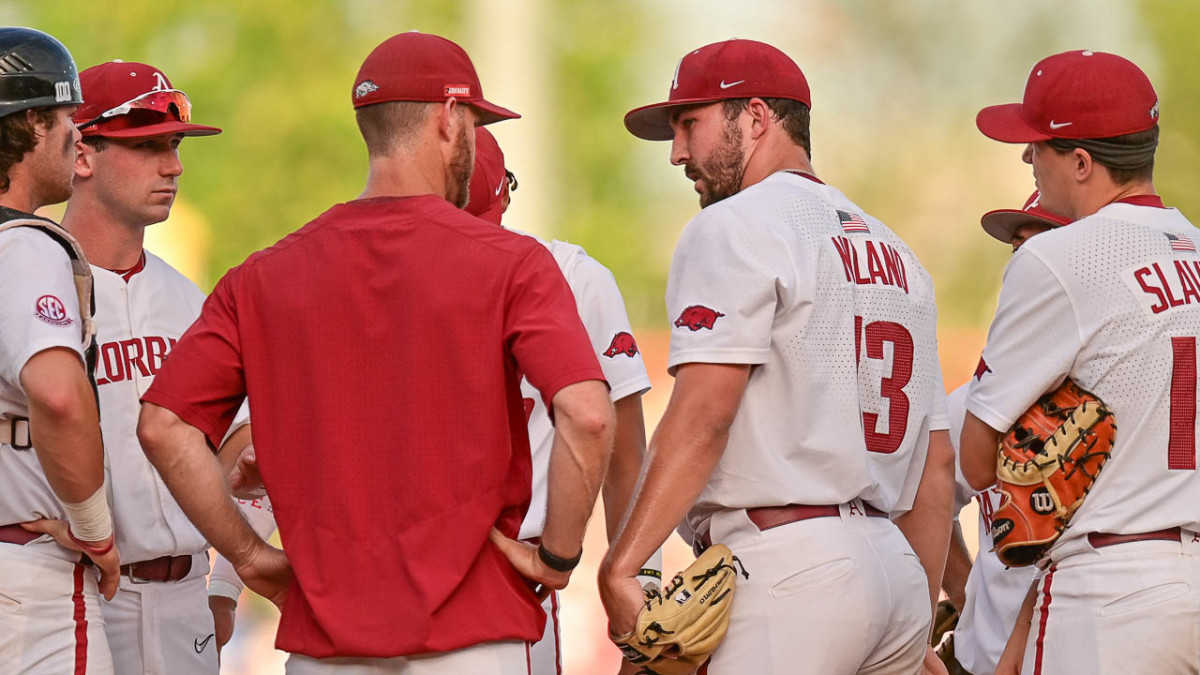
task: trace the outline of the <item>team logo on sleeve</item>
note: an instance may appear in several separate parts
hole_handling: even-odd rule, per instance
[[[631,358],[640,352],[633,336],[627,332],[619,332],[614,337],[607,350],[603,352],[603,356],[614,358],[619,354],[624,354]]]
[[[53,295],[43,295],[35,302],[35,316],[46,323],[56,326],[70,326],[74,321],[68,315],[65,306],[62,301]]]
[[[974,378],[980,381],[984,374],[993,372],[985,361],[983,357],[981,357],[974,373]]]
[[[710,308],[700,305],[692,305],[684,309],[680,315],[674,322],[674,327],[685,327],[694,332],[703,329],[712,330],[717,319],[726,315]]]

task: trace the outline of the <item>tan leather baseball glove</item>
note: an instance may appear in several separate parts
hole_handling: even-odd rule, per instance
[[[695,672],[719,645],[727,631],[738,570],[733,566],[742,564],[725,545],[717,544],[708,549],[690,566],[675,576],[669,585],[660,592],[656,589],[647,591],[645,605],[639,614],[635,630],[627,635],[611,637],[626,659],[642,668],[641,673],[649,675],[684,675]],[[749,578],[743,567],[741,573]]]
[[[1117,430],[1113,414],[1098,398],[1067,379],[1059,388],[1043,396],[1020,417],[1001,442],[997,467],[998,489],[1002,496],[1001,506],[993,513],[992,532],[994,550],[1005,565],[1012,567],[1027,566],[1036,563],[1061,535],[1080,506],[1110,454]]]

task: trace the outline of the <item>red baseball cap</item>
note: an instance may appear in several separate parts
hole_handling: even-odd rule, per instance
[[[1016,230],[1022,225],[1029,223],[1034,223],[1047,225],[1052,228],[1068,225],[1071,221],[1066,218],[1050,212],[1040,207],[1040,193],[1036,190],[1029,198],[1021,210],[1009,209],[1002,209],[990,211],[982,216],[981,223],[984,230],[993,237],[1005,243],[1011,243]]]
[[[1092,139],[1107,138],[1148,130],[1159,122],[1159,99],[1145,73],[1128,59],[1109,53],[1080,50],[1053,55],[1037,63],[1029,75],[1022,102],[985,107],[979,112],[976,121],[981,132],[992,139],[1010,143],[1028,143],[1053,139]]]
[[[222,133],[220,128],[190,123],[192,105],[184,92],[173,88],[168,78],[158,69],[146,64],[115,60],[83,70],[79,76],[84,102],[73,115],[73,120],[84,137],[141,138],[180,133],[186,136],[207,136]]]
[[[509,189],[503,152],[492,134],[483,127],[476,127],[476,140],[475,163],[469,190],[469,203],[464,209],[469,213],[500,226],[504,207],[503,201]]]
[[[439,36],[412,31],[388,38],[369,54],[358,72],[352,94],[354,108],[391,101],[442,102],[453,96],[459,102],[468,104],[478,111],[481,125],[521,117],[516,113],[491,103],[483,98],[480,82],[469,56],[458,44]]]
[[[634,109],[624,117],[625,126],[633,135],[646,140],[672,140],[673,134],[669,122],[671,111],[674,107],[739,98],[781,98],[799,101],[811,107],[809,86],[801,70],[791,58],[773,46],[753,40],[733,39],[708,45],[686,54],[678,63],[667,101]]]

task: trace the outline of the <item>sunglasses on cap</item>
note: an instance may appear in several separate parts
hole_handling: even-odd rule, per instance
[[[81,130],[85,128],[115,117],[128,114],[135,110],[147,110],[162,113],[169,113],[173,105],[181,122],[188,123],[191,119],[191,104],[189,99],[183,91],[175,89],[150,91],[102,113],[98,116],[86,122],[76,125],[76,128]]]

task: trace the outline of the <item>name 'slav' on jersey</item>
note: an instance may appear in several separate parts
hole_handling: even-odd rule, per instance
[[[673,319],[669,371],[689,362],[754,364],[725,452],[688,519],[692,531],[702,531],[704,519],[714,510],[792,504],[840,504],[858,497],[887,512],[898,513],[910,510],[923,469],[930,431],[947,428],[944,389],[937,357],[935,299],[931,279],[909,247],[891,230],[847,199],[839,190],[803,175],[783,171],[701,211],[687,226],[676,249],[667,290],[668,311]]]

